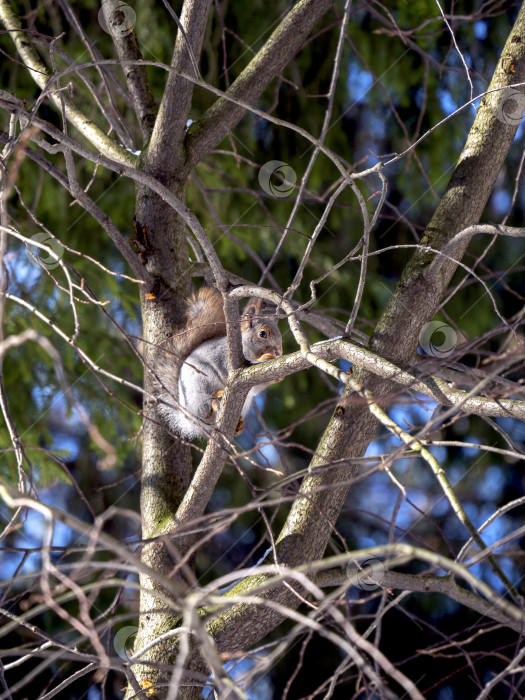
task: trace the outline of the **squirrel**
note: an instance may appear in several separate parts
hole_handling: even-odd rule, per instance
[[[158,410],[168,427],[187,440],[202,436],[215,425],[219,404],[227,382],[228,372],[226,325],[221,294],[215,288],[203,287],[187,300],[187,319],[183,328],[165,342],[156,373],[163,386],[159,391],[159,397],[168,403],[158,403]],[[241,320],[242,346],[245,359],[253,364],[282,356],[282,339],[276,320],[262,315],[265,303],[262,299],[249,299]],[[265,383],[252,388],[246,399],[236,433],[240,434],[244,427],[244,419],[254,397],[269,384]]]

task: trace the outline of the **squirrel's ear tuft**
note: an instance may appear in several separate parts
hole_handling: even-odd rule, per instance
[[[243,316],[253,316],[257,314],[262,312],[266,307],[266,302],[262,299],[254,297],[250,298],[246,307],[244,311]]]
[[[249,303],[243,312],[241,330],[245,330],[247,328],[251,328],[253,324],[253,319],[255,315],[257,310],[254,304]]]
[[[266,307],[266,302],[262,299],[253,297],[249,299],[249,300],[247,305],[244,310],[242,318],[243,322],[242,327],[243,331],[247,327],[252,327],[254,321],[254,317],[260,317]]]

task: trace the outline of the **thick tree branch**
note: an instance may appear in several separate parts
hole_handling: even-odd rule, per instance
[[[410,574],[387,570],[381,577],[380,585],[382,589],[396,589],[404,591],[411,591],[417,593],[440,593],[464,606],[508,627],[522,635],[524,627],[524,622],[511,617],[495,605],[476,594],[458,585],[454,578],[450,575],[444,576]],[[348,583],[348,576],[344,570],[336,569],[322,572],[315,577],[315,581],[320,587],[342,586]]]
[[[147,155],[148,169],[154,166],[158,171],[167,173],[168,177],[181,167],[183,159],[182,148],[186,133],[186,125],[191,106],[194,84],[183,78],[180,73],[189,72],[198,80],[200,75],[196,74],[198,57],[200,57],[211,0],[185,0],[180,19],[180,24],[171,65],[174,70],[170,71],[148,149]]]
[[[309,33],[331,6],[333,0],[300,0],[291,10],[274,32],[266,43],[227,91],[227,95],[252,105],[270,83],[285,67],[300,49]],[[186,139],[186,146],[188,154],[188,166],[192,167],[223,139],[245,114],[246,110],[221,97],[190,130]]]

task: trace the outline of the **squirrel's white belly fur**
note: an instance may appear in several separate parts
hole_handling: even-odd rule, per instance
[[[228,373],[227,362],[227,345],[226,338],[216,338],[203,343],[189,354],[181,366],[178,383],[178,394],[177,399],[180,407],[161,405],[160,410],[171,429],[187,439],[193,439],[209,432],[213,427],[216,413],[210,409],[213,399],[218,391],[224,390],[227,380]],[[243,418],[248,412],[253,398],[265,388],[264,384],[251,389],[244,404],[242,412]],[[170,401],[170,396],[165,398]]]

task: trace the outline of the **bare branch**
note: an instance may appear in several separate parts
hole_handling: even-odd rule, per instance
[[[111,33],[119,59],[123,62],[122,66],[129,91],[142,134],[144,143],[148,141],[151,135],[157,111],[154,99],[147,76],[145,67],[141,65],[142,55],[137,40],[136,34],[133,27],[126,28],[125,31],[118,31],[119,25]],[[103,0],[102,9],[108,27],[112,30],[116,22],[118,25],[120,3],[115,0]]]
[[[32,77],[43,92],[41,98],[48,95],[57,108],[61,108],[61,100],[54,91],[47,92],[49,79],[52,77],[49,71],[27,39],[27,35],[23,33],[21,24],[11,7],[8,0],[1,0],[0,5],[0,19],[10,34],[22,59],[29,70]],[[135,159],[123,148],[119,146],[111,139],[89,119],[76,108],[70,98],[63,96],[67,118],[85,137],[91,143],[102,153],[106,154],[120,163],[133,164]]]

